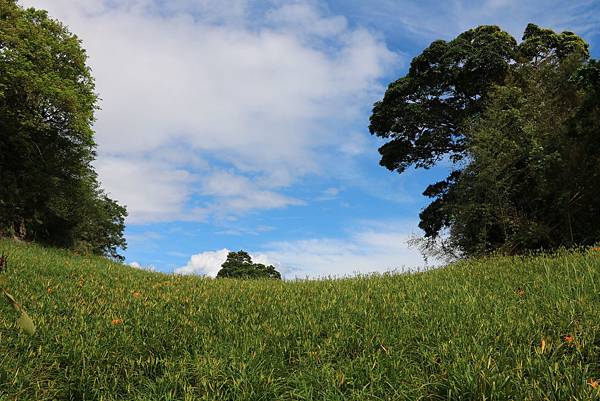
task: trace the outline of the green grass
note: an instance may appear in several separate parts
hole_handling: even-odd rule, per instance
[[[15,321],[18,315],[7,302],[0,302],[0,400],[448,400],[588,400],[598,398],[600,386],[595,390],[587,381],[600,378],[600,252],[591,251],[524,258],[490,258],[417,274],[373,276],[350,279],[288,282],[217,280],[144,272],[98,258],[75,256],[67,252],[1,240],[0,252],[8,253],[7,288],[29,313],[38,327],[34,337],[19,331]],[[572,343],[563,338],[572,335]]]

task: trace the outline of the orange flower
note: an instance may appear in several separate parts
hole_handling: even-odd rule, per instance
[[[544,339],[542,337],[541,341],[540,346],[542,353],[544,352],[546,347],[546,343]]]
[[[591,248],[591,250],[596,252],[600,252],[600,246],[595,247]]]
[[[599,381],[591,378],[589,378],[587,383],[591,386],[593,387],[591,388],[597,388],[600,383],[598,382]]]
[[[47,288],[47,293],[50,294],[52,293],[53,289],[50,287]]]
[[[574,337],[570,335],[567,335],[563,337],[564,341],[568,343],[572,343],[574,341]]]
[[[141,295],[141,293],[137,291],[136,291],[132,293],[132,296],[135,298],[139,298]]]
[[[113,319],[111,322],[112,325],[119,325],[123,323],[123,320],[121,319]]]

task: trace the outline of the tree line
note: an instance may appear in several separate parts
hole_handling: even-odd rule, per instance
[[[96,174],[91,164],[96,156],[92,125],[98,100],[90,70],[86,63],[87,57],[79,39],[61,23],[48,17],[46,11],[20,8],[14,0],[0,0],[0,236],[10,236],[118,259],[122,259],[118,252],[126,247],[123,231],[126,209],[107,196],[100,187]]]
[[[520,254],[535,250],[551,250],[561,247],[592,245],[600,240],[600,125],[600,63],[590,58],[588,43],[572,32],[557,33],[529,23],[520,43],[496,26],[482,26],[466,31],[450,41],[436,40],[413,60],[407,74],[389,85],[382,100],[375,103],[370,120],[370,133],[389,140],[379,149],[381,156],[380,165],[402,174],[408,168],[430,168],[442,162],[452,165],[447,179],[429,185],[422,194],[433,200],[420,214],[420,227],[424,232],[423,248],[428,251],[461,257],[479,256],[493,252]]]

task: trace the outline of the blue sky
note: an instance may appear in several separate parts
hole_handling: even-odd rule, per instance
[[[102,99],[95,126],[98,156],[95,166],[109,195],[128,206],[126,262],[160,271],[215,275],[228,250],[246,249],[258,261],[275,264],[286,278],[332,276],[420,267],[425,264],[418,252],[405,243],[411,236],[418,235],[418,213],[428,202],[421,194],[426,185],[444,176],[447,166],[394,175],[378,165],[380,141],[368,134],[368,121],[372,104],[382,96],[387,84],[405,74],[411,59],[434,39],[451,39],[462,31],[483,24],[498,24],[519,39],[528,21],[557,30],[572,30],[590,42],[593,56],[598,57],[600,38],[600,1],[523,1],[511,0],[464,1],[380,1],[118,0],[22,0],[22,5],[47,9],[82,39]]]

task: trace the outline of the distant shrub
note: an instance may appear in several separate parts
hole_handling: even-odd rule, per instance
[[[222,269],[217,273],[217,278],[232,278],[255,279],[263,278],[276,279],[281,279],[281,274],[271,265],[267,266],[259,263],[253,263],[250,256],[247,252],[241,250],[238,252],[229,252],[227,259],[222,265]]]

